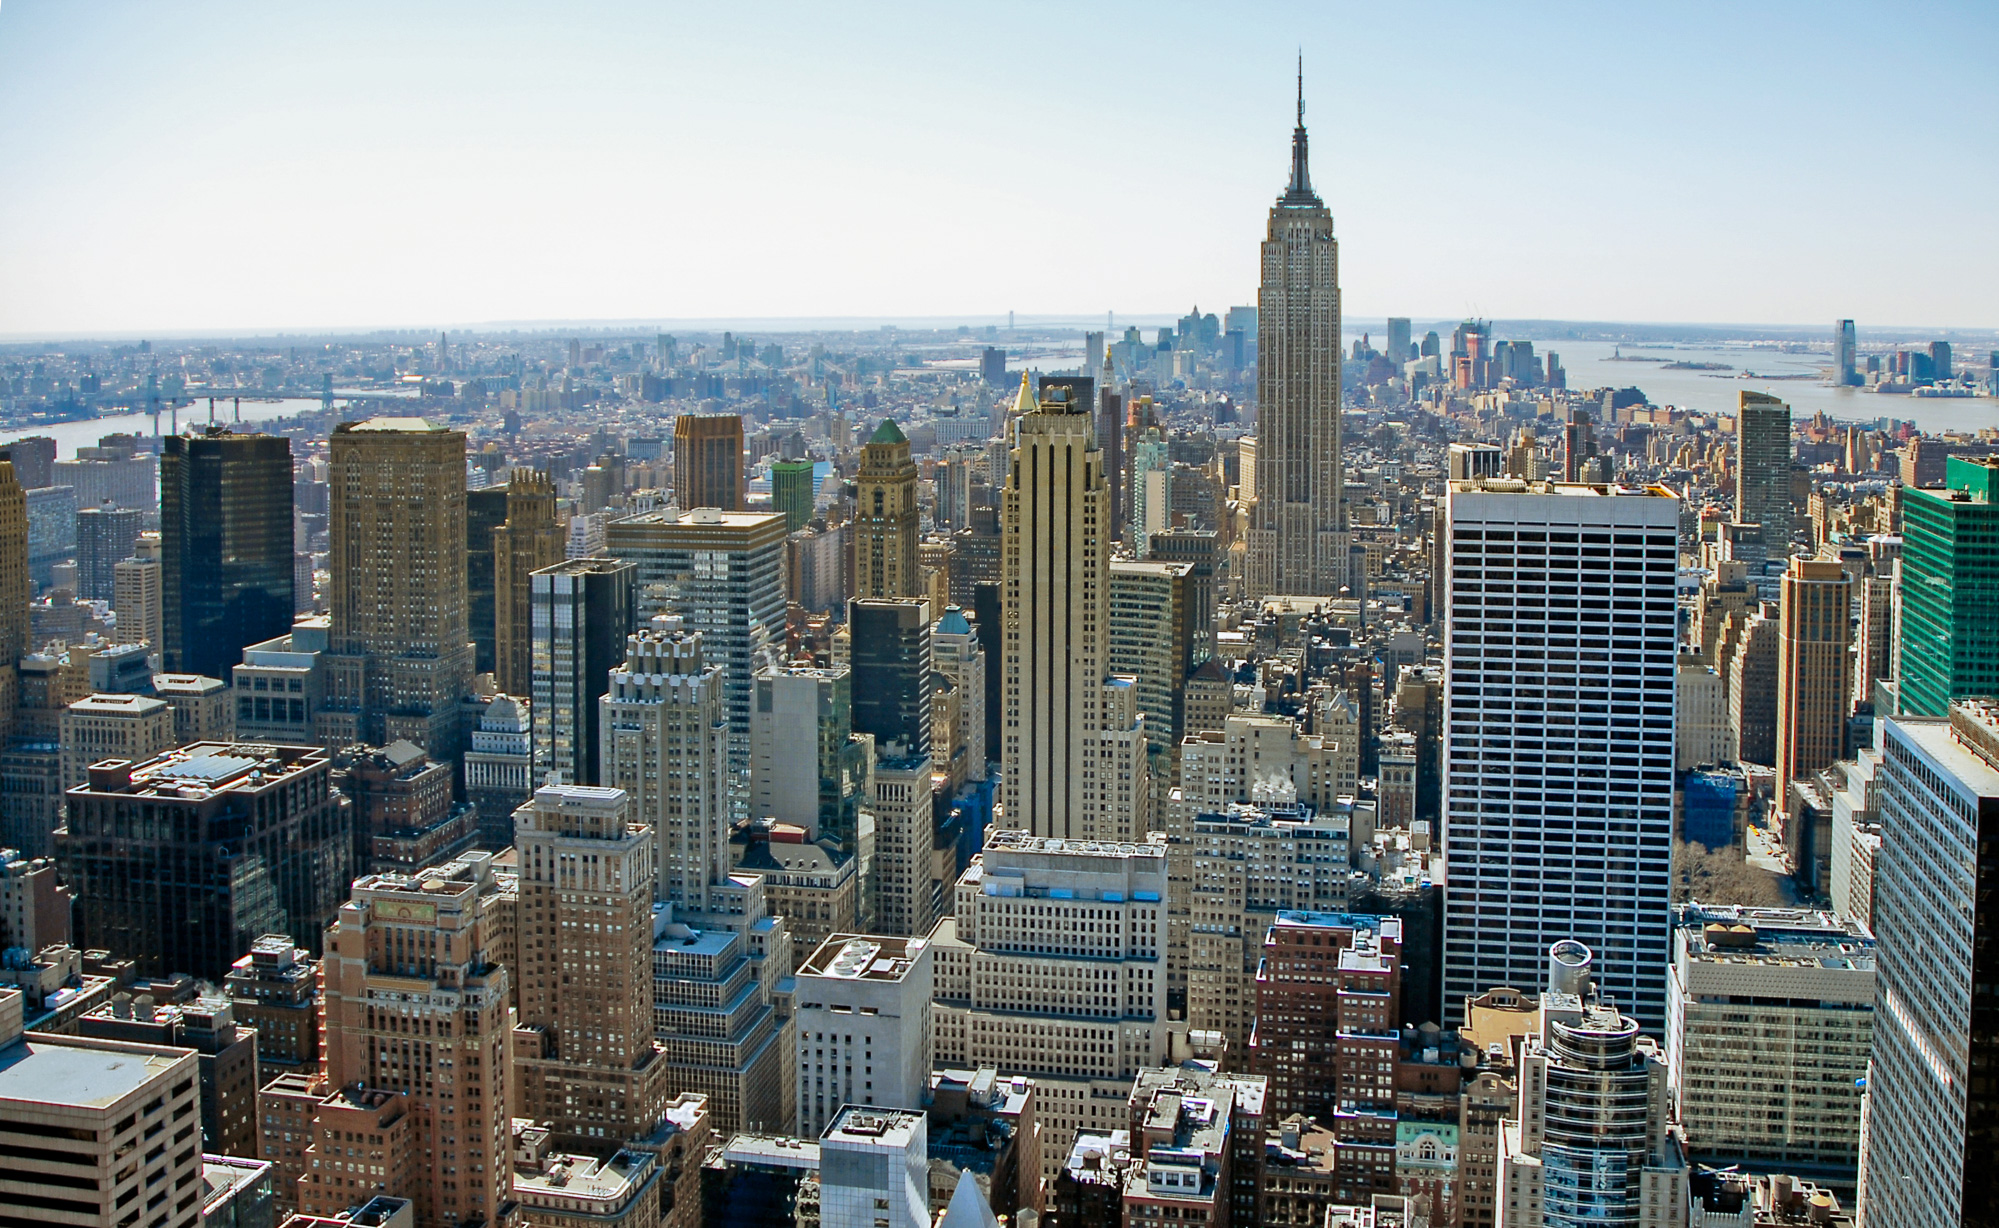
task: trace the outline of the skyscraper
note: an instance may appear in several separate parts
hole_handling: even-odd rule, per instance
[[[1950,457],[1947,463],[1944,490],[1903,489],[1903,551],[1900,563],[1899,687],[1901,711],[1939,717],[1947,712],[1950,701],[1961,697],[1999,694],[1999,458]]]
[[[918,568],[917,547],[919,520],[916,498],[917,472],[906,437],[893,421],[885,418],[863,449],[856,480],[855,541],[856,596],[862,598],[914,598],[923,594]]]
[[[113,601],[115,594],[115,566],[131,556],[142,528],[144,514],[140,510],[99,507],[80,509],[77,518],[77,595],[80,600]]]
[[[290,932],[314,950],[344,899],[352,876],[348,811],[330,785],[330,754],[317,748],[203,742],[135,762],[125,760],[90,768],[86,783],[69,794],[69,821],[56,837],[65,880],[78,888],[79,938],[136,962],[140,972],[158,977],[180,972],[219,981],[260,935]],[[129,816],[142,809],[154,824],[136,835]]]
[[[532,668],[531,574],[564,560],[566,540],[564,529],[556,517],[554,487],[546,474],[530,469],[515,469],[506,488],[505,522],[492,529],[494,608],[494,671],[496,688],[502,693],[524,697],[530,692]]]
[[[1068,400],[1069,388],[1053,387],[1047,400],[1017,419],[1003,502],[1003,763],[1009,822],[1040,836],[1113,840],[1142,838],[1146,817],[1142,802],[1135,814],[1127,797],[1147,796],[1143,741],[1130,745],[1132,723],[1143,726],[1131,681],[1107,677],[1109,640],[1108,491],[1089,407]]]
[[[540,774],[559,773],[562,783],[589,785],[600,784],[598,707],[610,673],[625,657],[626,638],[632,629],[636,568],[630,563],[615,559],[587,558],[564,561],[534,573],[531,579],[533,645],[530,707],[536,769]]]
[[[724,511],[740,511],[745,507],[744,474],[744,432],[740,414],[699,415],[683,414],[674,421],[674,500],[682,509],[713,508]]]
[[[1386,321],[1385,353],[1388,360],[1396,366],[1399,371],[1402,364],[1410,360],[1411,340],[1411,320],[1405,317],[1389,317]]]
[[[637,565],[638,600],[637,617],[640,625],[661,612],[680,615],[686,629],[702,633],[704,658],[723,667],[731,770],[745,772],[749,761],[750,706],[755,672],[773,662],[785,639],[784,561],[786,536],[783,517],[773,514],[718,511],[704,507],[685,513],[671,507],[612,521],[606,532],[607,553]]]
[[[1445,989],[1447,1012],[1488,987],[1537,983],[1550,943],[1575,936],[1599,951],[1599,979],[1647,1028],[1664,1029],[1673,797],[1678,501],[1669,491],[1489,480],[1450,483],[1447,501],[1448,566],[1444,793],[1447,866]]]
[[[1640,1023],[1617,1009],[1617,1001],[1594,992],[1589,979],[1590,953],[1582,944],[1567,940],[1550,948],[1551,983],[1539,1001],[1535,1025],[1520,1049],[1517,1110],[1499,1131],[1498,1221],[1512,1228],[1570,1228],[1599,1223],[1645,1228],[1669,1228],[1686,1222],[1688,1170],[1682,1137],[1672,1129],[1667,1062],[1654,1037],[1640,1034]]]
[[[1852,319],[1836,320],[1833,344],[1833,377],[1836,384],[1844,386],[1856,385],[1861,382],[1857,369],[1857,343],[1855,323]]]
[[[1117,560],[1111,564],[1109,578],[1109,669],[1137,679],[1139,708],[1145,715],[1153,752],[1177,766],[1179,742],[1184,735],[1184,682],[1194,663],[1196,644],[1192,563]]]
[[[570,785],[541,788],[517,813],[514,841],[520,875],[519,934],[556,936],[552,942],[522,942],[517,975],[518,1029],[528,1030],[539,1047],[517,1043],[515,1065],[523,1100],[515,1112],[552,1126],[566,1140],[601,1149],[648,1135],[664,1114],[666,1061],[653,1036],[652,958],[656,836],[650,824],[635,819],[623,790]]]
[[[932,752],[932,730],[930,622],[928,602],[918,600],[855,599],[850,605],[853,730],[871,735],[883,755],[920,756]]]
[[[496,592],[494,531],[506,522],[508,493],[503,485],[467,491],[465,563],[467,580],[468,628],[475,650],[474,672],[491,674],[496,668]]]
[[[1334,595],[1348,581],[1341,447],[1341,307],[1338,274],[1338,248],[1332,217],[1310,185],[1301,73],[1290,182],[1269,213],[1267,236],[1261,247],[1261,280],[1258,300],[1257,445],[1256,499],[1246,553],[1247,587],[1251,597],[1273,594]]]
[[[1790,552],[1792,513],[1791,488],[1792,436],[1790,407],[1774,396],[1749,390],[1739,391],[1735,501],[1736,523],[1758,525],[1761,556],[1751,562],[1783,561]]]
[[[815,511],[814,482],[814,463],[808,459],[780,459],[770,465],[773,510],[785,517],[787,532],[795,532],[805,527]]]
[[[1852,586],[1840,563],[1795,557],[1782,580],[1778,665],[1777,786],[1780,806],[1790,782],[1807,778],[1842,758],[1853,666],[1849,609]]]
[[[28,650],[30,635],[30,591],[26,492],[17,477],[13,462],[0,451],[0,733],[11,732],[14,709],[20,698],[16,664]]]
[[[495,874],[490,853],[469,853],[451,862],[414,872],[369,875],[354,881],[351,900],[340,908],[322,959],[324,1081],[300,1200],[303,1210],[325,1214],[354,1203],[354,1187],[412,1199],[418,1225],[495,1225],[511,1190],[510,1084],[514,1046],[511,1026],[512,932],[518,909],[513,879]]]
[[[858,812],[864,802],[868,776],[867,739],[853,738],[851,677],[848,668],[770,667],[757,676],[752,728],[752,815],[800,827],[809,841],[827,841],[849,858],[857,852]],[[816,749],[809,757],[802,750],[809,744]]]
[[[600,702],[602,781],[630,795],[633,820],[649,824],[657,835],[658,897],[685,911],[701,914],[723,912],[714,893],[728,877],[727,729],[722,666],[707,659],[702,635],[680,631],[661,620],[627,638],[625,660],[609,674],[609,689]]]
[[[287,633],[295,612],[293,584],[292,467],[289,441],[281,437],[231,434],[212,427],[201,436],[166,436],[160,461],[164,659],[167,671],[226,678],[246,647]]]
[[[1999,869],[1991,852],[1999,841],[1999,710],[1990,699],[1950,705],[1947,718],[1898,716],[1883,723],[1879,799],[1883,840],[1876,868],[1873,920],[1877,941],[1876,1015],[1862,1139],[1860,1209],[1868,1228],[1921,1228],[1987,1225],[1999,1200],[1999,1093],[1989,1075],[1999,1064],[1999,978],[1992,973],[1999,922]]]
[[[321,733],[330,740],[383,745],[405,738],[445,762],[461,751],[460,701],[471,689],[474,659],[468,628],[465,564],[465,435],[415,418],[378,418],[337,425],[330,439],[329,499],[332,551],[332,578],[326,702],[321,715]],[[282,634],[290,625],[289,596],[284,624],[260,639]],[[286,529],[286,574],[289,578],[289,533]]]
[[[113,609],[117,616],[120,639],[127,643],[142,642],[148,644],[157,665],[163,644],[163,609],[161,543],[157,533],[143,533],[134,545],[134,554],[113,566]]]

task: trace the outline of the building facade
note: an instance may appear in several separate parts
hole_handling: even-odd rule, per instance
[[[1451,484],[1446,507],[1450,582],[1446,609],[1445,836],[1448,871],[1445,971],[1446,1010],[1487,987],[1535,983],[1550,942],[1575,937],[1598,951],[1598,981],[1655,1033],[1665,1021],[1673,799],[1678,499],[1667,491],[1499,480]]]
[[[294,615],[292,459],[289,440],[278,436],[230,434],[212,427],[206,434],[165,437],[160,463],[164,661],[166,670],[225,678],[247,646],[287,633]]]

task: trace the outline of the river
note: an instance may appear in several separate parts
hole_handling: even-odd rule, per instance
[[[79,447],[96,446],[100,437],[116,433],[153,434],[155,428],[151,414],[131,413],[36,426],[31,428],[0,431],[0,446],[22,437],[43,436],[57,440],[57,459],[73,459]],[[240,404],[240,421],[246,424],[296,416],[301,413],[317,413],[323,405],[319,398],[289,397],[272,400],[243,400]],[[209,403],[205,397],[178,409],[178,426],[183,430],[208,423]],[[236,423],[237,404],[219,396],[214,403],[215,421],[220,424]],[[163,411],[159,418],[159,431],[174,434],[173,415]],[[335,390],[336,405],[340,403],[340,392]]]

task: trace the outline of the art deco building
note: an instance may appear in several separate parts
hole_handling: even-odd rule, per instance
[[[515,469],[506,488],[505,522],[492,530],[494,605],[494,684],[501,693],[522,696],[530,694],[532,662],[532,635],[531,574],[563,561],[567,537],[556,517],[554,488],[547,475],[534,470]]]
[[[1598,979],[1645,1027],[1664,1030],[1670,915],[1679,501],[1669,490],[1489,479],[1449,484],[1446,532],[1449,536],[1445,723],[1445,837],[1448,867],[1445,1010],[1490,987],[1535,982],[1550,942],[1575,937],[1598,951]]]
[[[674,422],[674,501],[684,509],[710,508],[725,511],[740,511],[745,507],[744,456],[744,432],[740,414],[701,415],[682,414]]]
[[[606,530],[608,554],[637,565],[639,625],[661,612],[679,615],[688,629],[702,633],[707,656],[722,667],[729,732],[729,761],[732,772],[746,773],[749,761],[750,710],[755,672],[774,661],[784,642],[785,592],[784,583],[785,531],[781,515],[699,509],[687,513],[671,507],[612,521]]]
[[[198,436],[167,435],[160,463],[164,661],[166,670],[226,678],[246,647],[287,633],[294,617],[293,474],[289,440],[276,436],[232,434],[213,428]]]
[[[1341,318],[1337,244],[1332,217],[1310,185],[1301,78],[1290,182],[1271,210],[1262,250],[1258,302],[1258,414],[1253,506],[1246,550],[1247,590],[1252,598],[1276,594],[1335,595],[1347,581],[1342,455]]]
[[[513,812],[530,800],[536,788],[532,749],[532,724],[526,701],[504,694],[491,698],[470,736],[470,748],[463,757],[466,799],[478,808],[479,845],[495,853],[512,845],[513,837]]]
[[[413,1200],[419,1226],[502,1223],[510,1193],[511,956],[501,942],[517,903],[511,880],[495,874],[490,854],[475,853],[411,874],[370,875],[357,879],[328,936],[322,965],[324,1004],[324,1091],[315,1115],[315,1141],[303,1157],[307,1180],[299,1195],[302,1211],[338,1210],[378,1192]],[[362,1198],[341,1184],[351,1172],[361,1177]]]
[[[655,834],[650,825],[634,820],[627,795],[618,789],[568,785],[544,787],[515,816],[520,899],[515,1076],[520,1094],[514,1112],[552,1126],[561,1145],[600,1148],[646,1137],[664,1113],[668,1064],[653,1037],[652,917],[655,871]]]
[[[918,572],[918,511],[916,501],[917,469],[911,459],[910,443],[893,421],[885,418],[863,449],[855,484],[855,550],[856,598],[914,598],[924,595]]]
[[[948,606],[931,629],[931,658],[935,669],[949,678],[957,690],[960,728],[956,745],[938,748],[933,736],[933,750],[947,759],[947,774],[954,778],[981,782],[987,778],[986,681],[988,663],[976,629],[958,606]],[[965,759],[961,766],[948,760],[962,754]]]
[[[530,707],[536,769],[542,773],[559,773],[563,783],[600,784],[599,703],[606,691],[608,674],[624,660],[627,637],[632,629],[636,570],[630,562],[605,558],[581,558],[560,562],[531,576],[532,636]]]
[[[1853,585],[1838,562],[1794,558],[1782,579],[1778,663],[1776,783],[1781,806],[1790,782],[1805,779],[1842,758],[1853,667],[1849,604]]]
[[[352,853],[348,809],[331,784],[330,755],[315,747],[197,743],[142,762],[107,760],[90,768],[87,783],[68,792],[69,819],[56,838],[65,879],[77,888],[80,940],[134,961],[143,975],[162,976],[183,972],[219,982],[264,933],[298,933],[308,947],[316,946],[347,893]],[[132,818],[139,811],[150,818],[135,831]]]
[[[1150,792],[1145,765],[1147,725],[1131,678],[1107,676],[1110,632],[1108,494],[1089,406],[1068,401],[1069,388],[1057,386],[1033,410],[1017,419],[1003,500],[1002,745],[1008,822],[1046,837],[1109,840],[1139,839],[1148,826]]]
[[[1167,891],[1166,845],[1162,834],[1140,844],[1051,839],[1012,829],[992,832],[985,848],[955,885],[955,916],[940,924],[933,936],[937,1003],[932,1013],[937,1063],[951,1067],[993,1066],[1004,1076],[1027,1075],[1037,1082],[1037,1114],[1043,1125],[1044,1176],[1053,1179],[1079,1131],[1105,1133],[1124,1128],[1124,1102],[1139,1068],[1160,1065],[1168,1051],[1165,899]]]
[[[415,418],[378,418],[337,426],[332,434],[329,496],[332,548],[331,622],[322,738],[330,742],[381,745],[406,738],[442,761],[461,753],[460,701],[471,689],[474,658],[469,635],[465,561],[465,435]]]
[[[658,865],[657,897],[682,911],[703,914],[724,911],[714,893],[728,883],[729,872],[726,747],[727,725],[723,705],[721,666],[706,659],[704,636],[680,630],[663,617],[651,628],[628,636],[625,660],[609,674],[609,692],[600,700],[600,780],[629,794],[633,818],[656,832]]]

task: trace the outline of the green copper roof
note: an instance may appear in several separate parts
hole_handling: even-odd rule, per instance
[[[885,419],[872,435],[869,442],[875,444],[900,444],[908,442],[906,437],[892,419]]]

